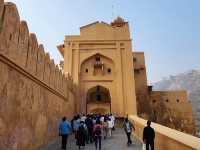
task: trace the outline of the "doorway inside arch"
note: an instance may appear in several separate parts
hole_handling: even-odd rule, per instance
[[[111,98],[110,94],[109,89],[106,88],[102,86],[98,85],[97,86],[90,88],[87,93],[87,107],[86,109],[88,114],[92,113],[93,114],[106,114],[111,113]]]

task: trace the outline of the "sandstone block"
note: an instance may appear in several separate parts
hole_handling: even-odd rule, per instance
[[[0,41],[1,41],[0,48],[0,53],[10,58],[11,58],[16,55],[15,54],[17,43],[17,39],[19,35],[19,31],[20,19],[16,5],[10,2],[6,3],[5,2],[4,8],[3,21],[1,26]],[[13,50],[14,51],[14,55],[13,52]],[[13,49],[11,48],[14,48],[14,50]]]
[[[1,33],[2,22],[3,22],[2,18],[4,7],[4,0],[0,0],[0,31]]]
[[[66,76],[65,78],[64,81],[65,79],[64,84],[64,94],[67,99],[68,97],[68,91],[69,93],[68,84]]]
[[[35,129],[35,139],[36,141],[35,142],[39,145],[37,146],[44,144],[45,135],[47,131],[47,124],[48,120],[47,122],[47,117],[42,114],[40,114],[37,119]]]
[[[51,71],[50,76],[50,85],[54,90],[55,88],[55,70],[56,68],[53,60],[51,60],[50,67],[50,73]]]
[[[2,118],[0,118],[0,136],[6,135],[5,134],[6,128],[6,124]]]
[[[55,78],[55,86],[57,91],[59,91],[59,69],[57,65],[56,65]]]
[[[3,100],[4,99],[3,94],[6,94],[6,88],[5,90],[6,86],[6,83],[7,85],[9,75],[8,72],[8,67],[4,64],[1,62],[0,63],[0,89],[1,93],[0,96],[2,99],[0,100]]]
[[[26,22],[25,21],[21,21],[20,25],[19,34],[18,49],[18,55],[17,62],[21,67],[25,68],[27,61],[28,46],[29,38],[29,30]]]
[[[50,81],[50,58],[49,53],[46,53],[45,58],[45,65],[44,69],[45,67],[44,72],[44,80],[47,85],[49,85]]]
[[[29,37],[28,52],[28,56],[26,68],[27,68],[27,71],[30,71],[28,72],[34,75],[36,74],[36,66],[37,60],[38,44],[37,39],[35,34],[31,33]]]
[[[62,75],[62,87],[61,91],[64,96],[65,89],[64,91],[65,87],[64,85],[65,83],[65,77],[63,73]]]
[[[59,88],[58,86],[59,90],[60,94],[62,91],[62,73],[60,69],[59,72],[59,83],[58,81]]]
[[[45,54],[43,45],[39,45],[39,48],[37,56],[38,57],[37,62],[37,74],[38,80],[39,78],[42,82],[44,79],[44,72],[45,58]]]

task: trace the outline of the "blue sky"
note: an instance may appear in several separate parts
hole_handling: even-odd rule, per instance
[[[8,0],[16,3],[22,20],[26,20],[28,24],[30,32],[36,33],[39,42],[44,44],[46,51],[50,52],[51,57],[54,58],[57,63],[60,61],[61,57],[56,47],[57,44],[63,43],[64,35],[73,34],[79,34],[79,27],[95,21],[105,21],[109,23],[114,19],[112,18],[119,15],[126,19],[130,24],[131,35],[133,40],[133,48],[138,51],[144,51],[145,53],[148,78],[148,82],[152,83],[170,75],[173,75],[193,69],[200,69],[200,8],[199,10],[200,0],[53,0],[55,1],[47,0]]]

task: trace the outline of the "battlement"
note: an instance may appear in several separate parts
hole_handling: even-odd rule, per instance
[[[50,59],[49,53],[45,53],[43,45],[38,43],[37,36],[33,33],[29,33],[29,30],[26,21],[21,20],[17,9],[16,4],[9,2],[3,4],[1,1],[0,22],[0,42],[1,40],[0,49],[0,54],[4,56],[14,63],[22,68],[32,75],[52,88],[66,96],[67,89],[63,89],[64,85],[67,85],[67,88],[74,89],[72,78],[68,75],[63,74],[57,65],[54,64],[54,60]]]

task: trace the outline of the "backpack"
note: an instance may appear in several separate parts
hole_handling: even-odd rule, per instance
[[[101,136],[101,127],[99,126],[98,125],[95,129],[95,136]]]

